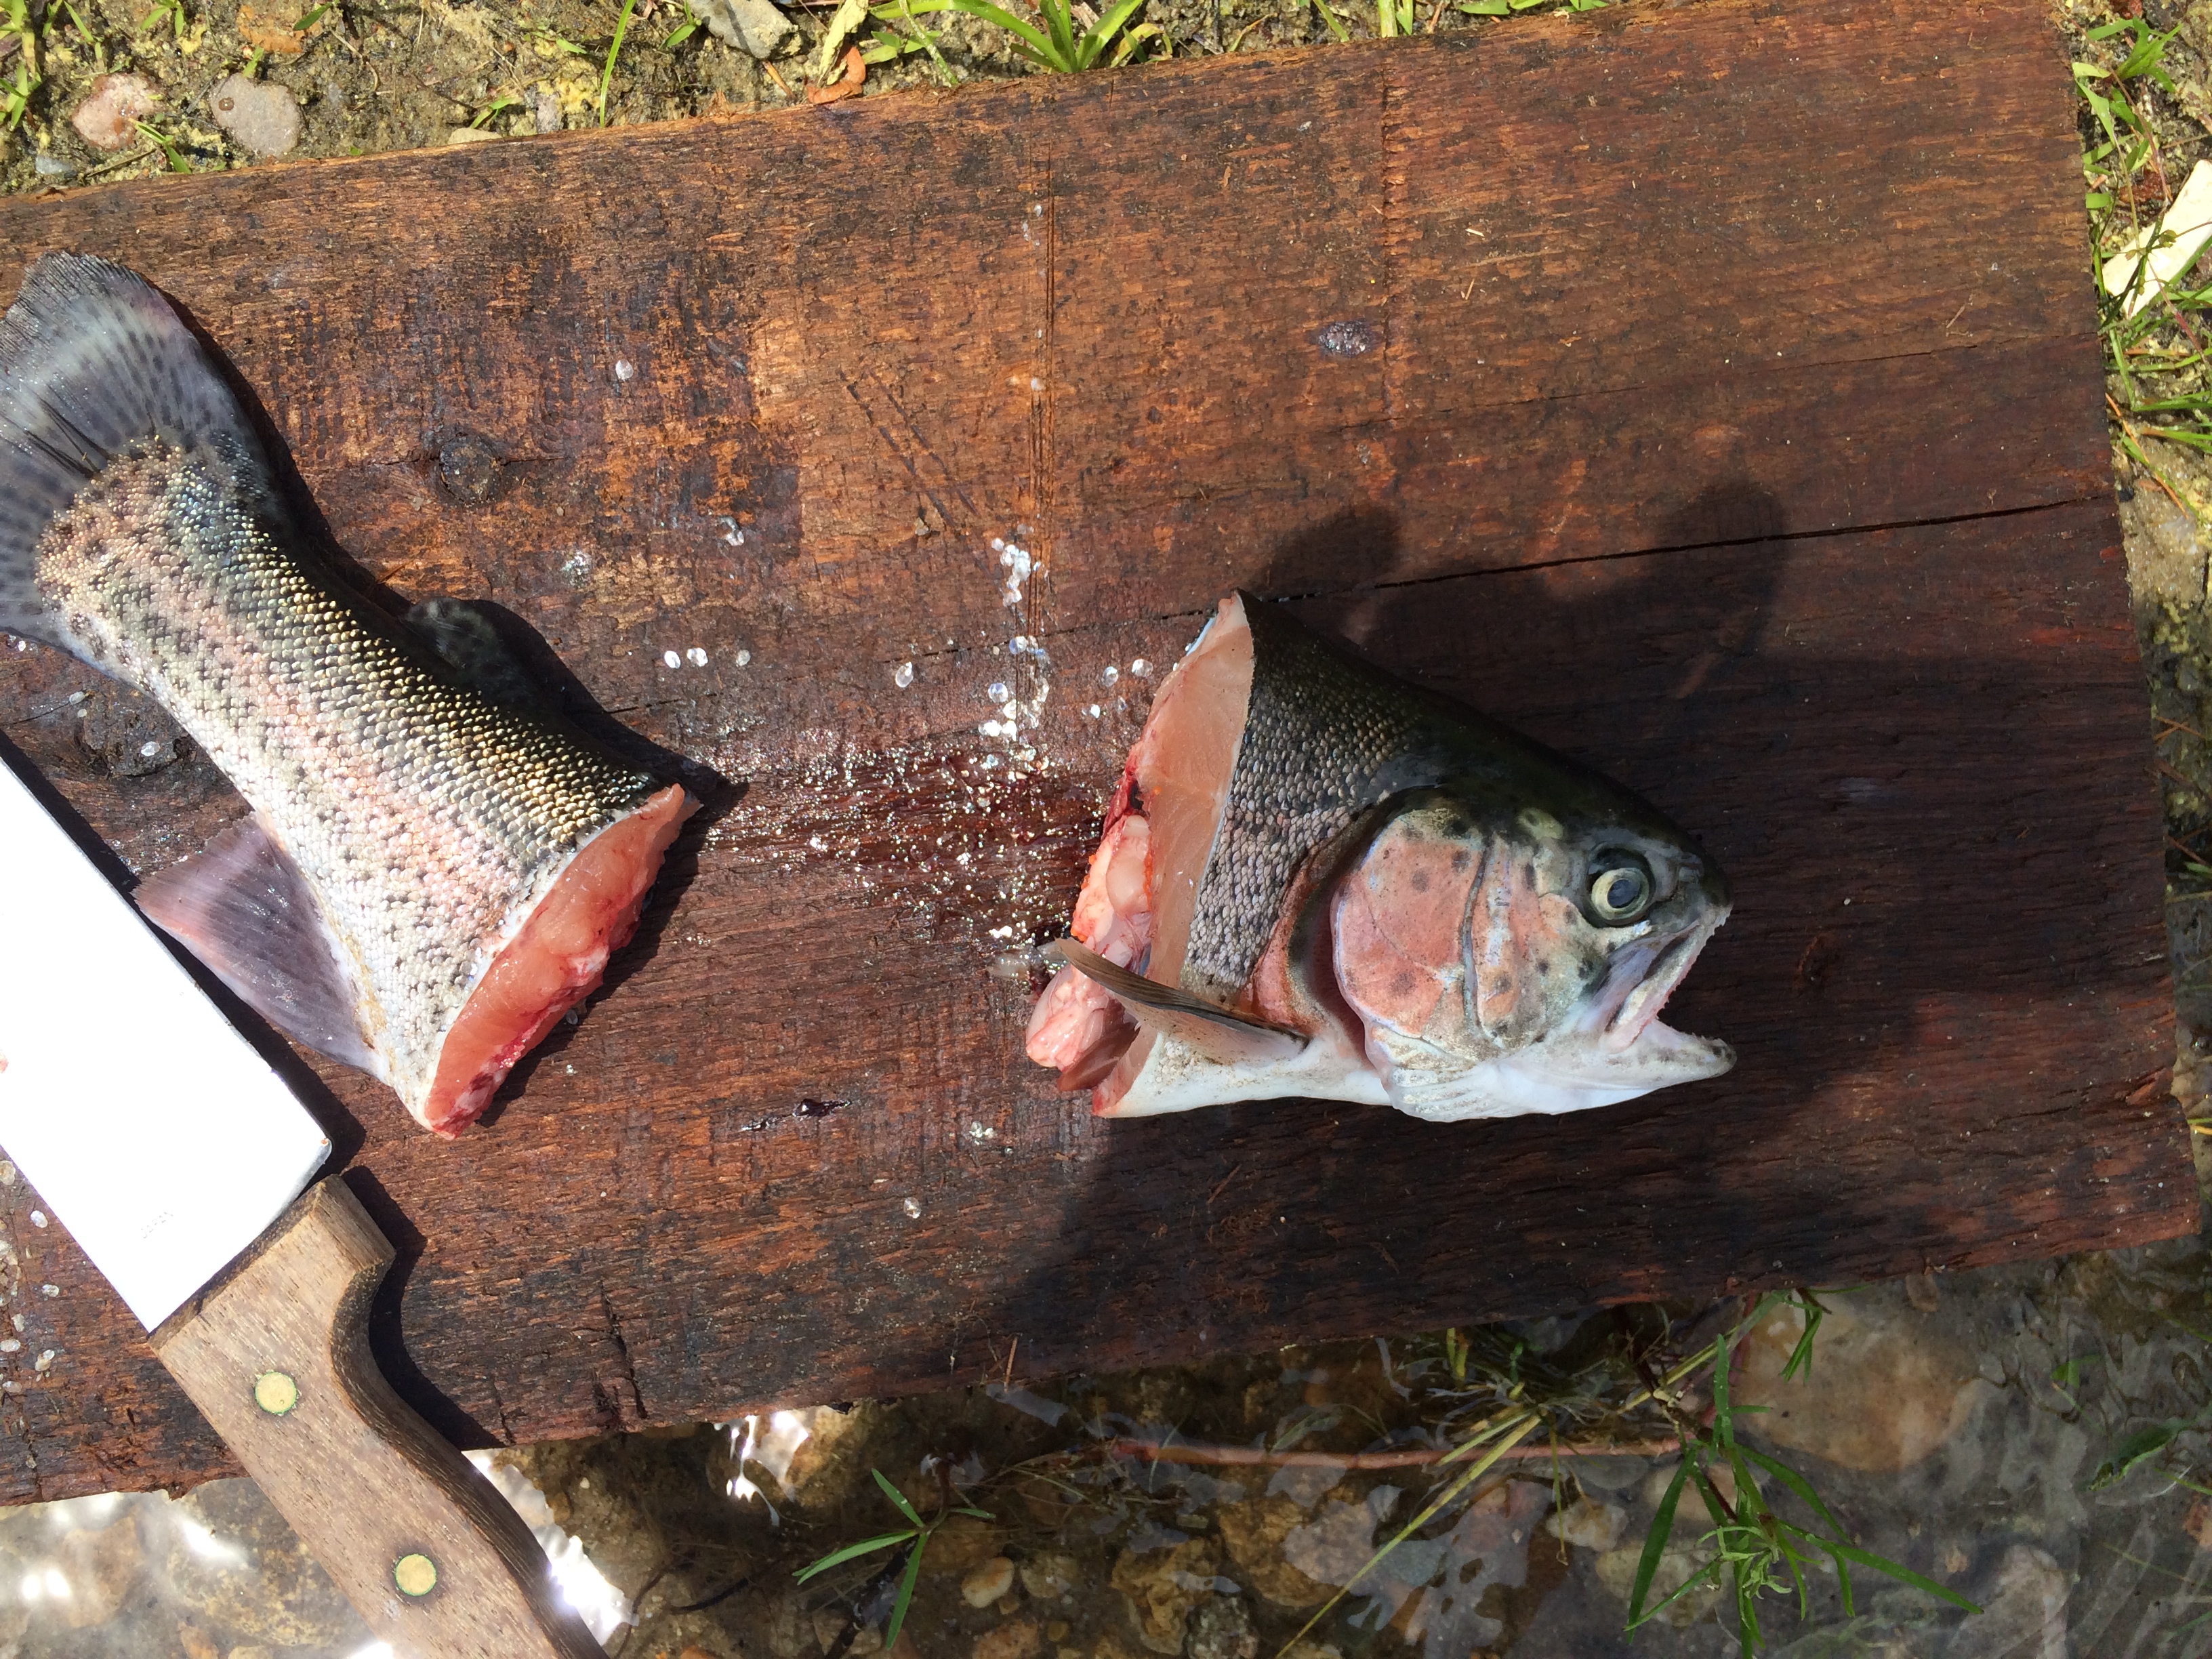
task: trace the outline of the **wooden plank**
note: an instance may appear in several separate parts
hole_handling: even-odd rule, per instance
[[[2172,1049],[2156,812],[2109,487],[2067,77],[2034,15],[1855,0],[1807,15],[1724,0],[1485,33],[415,155],[290,167],[0,204],[0,276],[51,246],[127,258],[186,302],[258,394],[338,539],[401,595],[493,595],[535,625],[610,709],[745,787],[687,850],[612,991],[522,1072],[495,1121],[453,1146],[428,1141],[374,1086],[325,1067],[316,1096],[401,1264],[378,1316],[379,1362],[434,1424],[464,1440],[530,1439],[975,1378],[1130,1364],[1206,1349],[2136,1243],[2196,1224],[2185,1136],[2159,1084]],[[1704,835],[1736,883],[1738,909],[1679,999],[1684,1024],[1740,1046],[1730,1078],[1571,1120],[1451,1127],[1300,1102],[1102,1125],[1018,1055],[1031,986],[1002,958],[1063,922],[1108,787],[1158,678],[1222,589],[1241,583],[1624,778]],[[24,1351],[0,1357],[0,1498],[197,1480],[228,1466],[82,1261],[19,1186],[8,1217]],[[195,756],[132,776],[159,719],[73,664],[0,653],[0,732],[139,871],[193,848],[239,807]],[[981,734],[995,681],[1046,707],[1018,743]],[[996,538],[1039,562],[1010,605]]]

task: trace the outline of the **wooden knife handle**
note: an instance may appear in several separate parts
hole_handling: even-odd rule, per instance
[[[343,1182],[332,1176],[313,1186],[237,1265],[153,1333],[155,1352],[376,1634],[403,1659],[604,1659],[604,1650],[555,1590],[545,1557],[514,1511],[465,1458],[401,1401],[374,1364],[366,1340],[366,1314],[395,1253]]]

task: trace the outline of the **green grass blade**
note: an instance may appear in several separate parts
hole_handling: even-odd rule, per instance
[[[2116,1484],[2132,1470],[2162,1450],[2183,1431],[2191,1426],[2191,1420],[2177,1419],[2142,1429],[2126,1437],[2097,1466],[2086,1486],[2093,1492]],[[2174,434],[2160,432],[2155,435],[2168,436]]]
[[[1438,1496],[1430,1501],[1407,1523],[1380,1547],[1357,1572],[1310,1616],[1285,1646],[1293,1646],[1305,1638],[1314,1629],[1376,1565],[1494,1466],[1511,1447],[1525,1438],[1540,1425],[1541,1419],[1531,1410],[1516,1420],[1510,1419],[1498,1425],[1486,1425],[1479,1432],[1486,1437],[1502,1434],[1485,1455],[1457,1475]],[[1436,1466],[1440,1468],[1451,1461],[1449,1456]]]
[[[1838,1540],[1822,1540],[1830,1553],[1871,1569],[1974,1614],[1983,1613],[1983,1608],[1955,1591],[1905,1566],[1854,1545],[1846,1544]]]
[[[599,125],[603,128],[606,123],[606,103],[613,69],[621,50],[629,24],[635,9],[635,0],[623,0],[616,30],[605,59],[599,88],[596,103]]]
[[[1845,1530],[1808,1481],[1801,1475],[1777,1460],[1748,1447],[1742,1447],[1741,1454],[1765,1470],[1808,1505],[1824,1524],[1838,1535]]]
[[[1703,1588],[1718,1588],[1723,1567],[1723,1559],[1717,1557],[1706,1563],[1644,1614],[1644,1622],[1655,1617],[1678,1601]],[[1632,1625],[1625,1628],[1632,1630],[1637,1626]]]
[[[857,1558],[892,1547],[915,1536],[910,1529],[879,1535],[838,1549],[795,1572],[796,1582],[803,1583],[830,1569]]]
[[[902,1515],[918,1529],[926,1529],[926,1524],[918,1511],[900,1490],[878,1469],[872,1468],[871,1472],[874,1480]]]
[[[1634,1631],[1651,1615],[1643,1607],[1673,1529],[1677,1509],[1689,1476],[1689,1461],[1686,1455],[1667,1488],[1650,1523],[1632,1584],[1626,1630]]]
[[[1072,0],[1037,0],[1040,18],[1044,21],[1052,41],[1055,62],[1064,72],[1073,72],[1078,68],[1077,43],[1073,32]]]
[[[1080,66],[1088,68],[1105,49],[1144,3],[1146,0],[1121,0],[1085,33],[1080,44],[1083,55]]]
[[[948,6],[985,20],[1015,35],[1031,47],[1031,51],[1021,54],[1048,67],[1054,67],[1051,57],[1054,44],[1041,32],[988,0],[944,0]],[[1019,53],[1022,48],[1018,44],[1014,49]]]
[[[915,1542],[902,1575],[890,1620],[884,1633],[884,1646],[886,1653],[895,1648],[911,1604],[927,1541],[926,1535]]]

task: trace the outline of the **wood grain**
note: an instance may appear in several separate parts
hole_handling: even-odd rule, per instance
[[[250,172],[0,205],[0,270],[55,246],[125,258],[185,303],[259,398],[337,539],[401,597],[491,596],[541,631],[607,708],[743,787],[678,851],[641,937],[583,1022],[520,1068],[494,1120],[449,1146],[421,1137],[376,1086],[325,1066],[314,1097],[402,1261],[375,1311],[377,1356],[410,1402],[462,1443],[526,1439],[1207,1351],[1798,1280],[1830,1281],[2144,1241],[2195,1225],[2195,1185],[2172,1101],[2157,805],[2110,485],[2068,76],[2033,9],[1713,2],[1435,38],[842,104],[820,111]],[[1293,599],[1310,622],[1622,777],[1705,838],[1733,878],[1738,906],[1675,1006],[1744,1057],[1729,1078],[1567,1120],[1452,1127],[1297,1102],[1102,1124],[1018,1054],[1033,983],[1014,952],[1062,927],[1106,793],[1166,664],[1230,586]],[[0,1358],[0,1498],[194,1480],[230,1466],[64,1238],[32,1227],[18,1188],[12,1224],[46,1374]],[[74,664],[0,653],[0,751],[39,768],[134,871],[166,866],[240,811],[196,756],[131,776],[148,713]],[[1011,741],[991,686],[1044,706]],[[1037,563],[1009,604],[1006,539]]]
[[[557,1592],[544,1556],[514,1510],[469,1462],[398,1397],[369,1355],[366,1316],[394,1252],[338,1176],[313,1185],[240,1263],[152,1334],[151,1348],[380,1640],[418,1659],[599,1659],[604,1650]]]

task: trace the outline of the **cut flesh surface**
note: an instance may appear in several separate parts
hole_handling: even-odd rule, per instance
[[[667,848],[697,805],[680,786],[672,786],[652,796],[641,808],[599,832],[581,847],[493,961],[464,1005],[443,1044],[431,1090],[417,1115],[425,1126],[443,1136],[455,1135],[481,1113],[512,1067],[577,1003],[599,986],[609,957],[629,940]]]
[[[1164,684],[1130,757],[1077,903],[1072,932],[1098,954],[1164,985],[1178,986],[1188,941],[1196,894],[1224,812],[1249,702],[1253,671],[1252,642],[1240,598],[1232,594]],[[1158,1039],[1154,1030],[1137,1026],[1111,994],[1073,968],[1062,968],[1042,997],[1028,1029],[1027,1051],[1032,1060],[1060,1069],[1062,1089],[1093,1088],[1095,1110],[1110,1115],[1143,1070]]]

